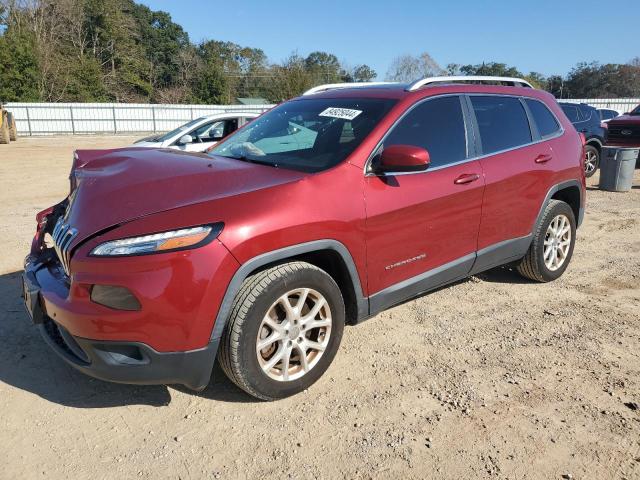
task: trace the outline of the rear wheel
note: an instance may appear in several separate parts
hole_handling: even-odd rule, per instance
[[[248,278],[236,297],[230,318],[221,341],[219,359],[222,369],[235,384],[254,397],[265,400],[272,400],[289,396],[300,392],[312,385],[326,371],[336,354],[341,340],[345,321],[345,310],[343,298],[335,281],[323,270],[304,262],[291,262],[271,268]]]
[[[591,145],[587,145],[585,148],[585,157],[584,161],[585,175],[587,178],[593,176],[599,166],[600,153],[597,148]]]
[[[16,141],[17,139],[17,128],[15,118],[12,113],[8,113],[8,118],[9,136],[11,141]]]
[[[6,115],[0,118],[0,144],[8,144],[10,141],[10,135],[7,117],[6,118]]]
[[[538,282],[547,282],[557,279],[564,273],[571,259],[575,243],[576,223],[573,211],[569,205],[559,200],[551,200],[545,208],[541,221],[535,230],[529,250],[518,266],[518,272],[525,277]]]

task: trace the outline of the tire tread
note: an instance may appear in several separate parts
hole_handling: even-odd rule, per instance
[[[517,271],[524,277],[537,282],[545,282],[549,281],[544,276],[540,270],[537,260],[539,255],[539,249],[543,247],[544,242],[545,232],[542,231],[546,224],[547,220],[560,205],[564,205],[568,206],[565,202],[553,199],[548,202],[545,208],[541,219],[536,226],[533,233],[533,239],[528,251],[517,266]]]
[[[252,387],[245,374],[239,360],[240,337],[243,325],[247,319],[251,306],[268,286],[274,282],[280,281],[297,271],[313,269],[323,273],[324,271],[313,265],[305,262],[296,261],[275,266],[254,274],[245,280],[234,300],[230,316],[222,337],[218,357],[221,368],[230,380],[240,388],[249,394],[257,398],[268,401],[274,399],[257,391]]]

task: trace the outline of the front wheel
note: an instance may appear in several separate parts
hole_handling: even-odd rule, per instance
[[[585,157],[584,162],[585,176],[588,178],[594,175],[599,166],[600,153],[597,148],[588,144],[585,148]]]
[[[239,387],[254,397],[264,400],[274,400],[299,393],[314,383],[327,370],[338,350],[345,322],[345,308],[340,289],[330,275],[313,265],[303,262],[290,262],[259,272],[246,280],[235,299],[231,315],[221,342],[218,359],[225,374]]]
[[[0,112],[0,144],[8,144],[10,141],[10,132],[6,115],[3,119],[2,116],[2,112]]]
[[[576,223],[573,211],[567,203],[557,200],[551,200],[545,208],[541,221],[534,231],[532,243],[527,253],[518,266],[518,272],[523,276],[529,279],[540,282],[547,282],[557,279],[564,273],[571,259],[575,243],[576,231]]]

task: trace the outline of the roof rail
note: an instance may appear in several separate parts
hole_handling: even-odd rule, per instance
[[[316,86],[304,92],[303,96],[314,94],[320,92],[329,90],[346,88],[363,87],[376,86],[392,84],[397,82],[347,82],[345,83],[341,83],[327,84]]]
[[[521,78],[492,76],[440,76],[438,77],[431,77],[418,80],[410,84],[406,89],[406,91],[414,91],[424,86],[432,84],[443,83],[458,83],[484,81],[489,81],[499,83],[505,83],[510,84],[513,86],[519,86],[531,88],[534,88],[529,82]]]

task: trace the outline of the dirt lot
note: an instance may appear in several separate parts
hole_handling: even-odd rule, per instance
[[[255,402],[232,385],[217,368],[210,386],[199,395],[174,387],[139,387],[104,383],[75,372],[51,352],[28,322],[21,304],[19,274],[34,228],[34,214],[65,196],[72,149],[125,145],[133,139],[121,137],[22,139],[8,146],[0,144],[0,246],[0,336],[5,344],[0,350],[0,478],[328,478],[564,478],[623,479],[640,478],[640,331],[640,171],[636,175],[634,191],[622,195],[589,188],[586,220],[579,232],[572,265],[559,281],[543,285],[529,283],[507,269],[495,269],[391,310],[359,326],[347,328],[338,357],[325,376],[307,392],[275,404]]]

